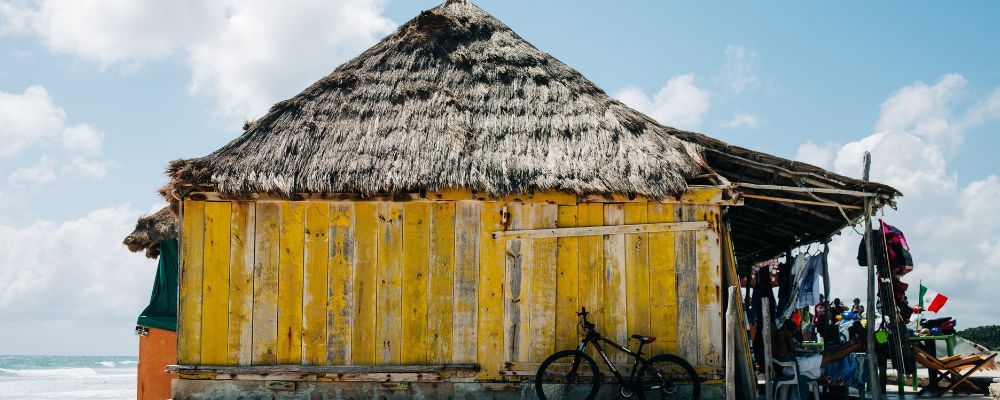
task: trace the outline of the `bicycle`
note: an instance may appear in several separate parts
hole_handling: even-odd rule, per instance
[[[583,352],[588,345],[593,345],[617,381],[621,384],[620,397],[630,398],[634,395],[639,399],[663,399],[667,398],[698,399],[700,395],[700,382],[694,368],[682,358],[675,355],[663,354],[647,359],[642,357],[642,350],[644,346],[655,341],[655,337],[632,335],[631,338],[640,341],[637,350],[633,352],[598,333],[595,329],[595,325],[587,320],[588,313],[584,306],[577,315],[581,318],[579,325],[585,332],[577,349],[558,351],[542,362],[535,377],[535,385],[536,393],[541,400],[570,399],[582,399],[593,400],[598,394],[603,376],[593,358]],[[635,359],[627,377],[623,376],[606,354],[599,342],[603,342]]]

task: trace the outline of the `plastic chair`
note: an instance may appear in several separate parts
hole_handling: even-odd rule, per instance
[[[819,386],[815,380],[808,379],[800,376],[796,359],[782,360],[773,357],[772,362],[776,367],[776,371],[781,371],[775,374],[775,389],[776,399],[781,400],[788,400],[792,399],[793,387],[795,391],[799,391],[800,378],[805,382],[808,391],[812,392],[814,400],[819,400]],[[789,375],[784,373],[784,367],[791,368],[792,374]]]

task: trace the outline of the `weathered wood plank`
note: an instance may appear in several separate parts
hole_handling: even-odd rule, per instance
[[[431,205],[428,283],[428,299],[428,362],[434,364],[450,363],[452,359],[452,343],[454,299],[455,244],[455,202],[438,202]]]
[[[376,273],[378,265],[378,211],[375,203],[365,202],[355,203],[355,243],[356,260],[353,290],[354,316],[352,336],[351,361],[353,365],[374,365],[376,361],[375,353],[376,345],[376,300],[377,282]]]
[[[478,293],[480,270],[480,227],[481,203],[475,202],[456,202],[455,248],[454,311],[453,317],[452,363],[477,363],[477,345]]]
[[[401,288],[403,253],[402,208],[400,204],[380,202],[378,206],[378,254],[376,308],[376,365],[397,365],[401,363],[402,335],[401,329],[402,319],[402,292]]]
[[[232,207],[229,294],[229,324],[227,360],[228,365],[246,366],[252,364],[253,267],[254,263],[255,217],[255,206],[253,202],[239,201],[233,201]]]
[[[280,249],[278,274],[277,363],[282,364],[301,364],[302,358],[302,316],[303,294],[304,228],[304,212],[302,202],[279,202],[280,219],[279,232],[279,243]]]
[[[505,247],[504,273],[505,279],[503,325],[504,329],[503,348],[503,358],[505,362],[516,361],[527,361],[527,348],[530,338],[529,328],[530,320],[530,272],[533,249],[530,239],[507,240]],[[532,228],[533,217],[530,204],[509,204],[508,209],[509,215],[509,225],[511,229]]]
[[[330,202],[305,202],[305,211],[304,233],[305,237],[304,253],[302,316],[302,353],[301,364],[306,365],[324,365],[327,360],[327,312],[329,279],[328,270],[330,245],[328,240],[329,228],[329,214]]]
[[[708,223],[701,221],[697,222],[652,223],[628,225],[607,223],[610,225],[568,228],[533,229],[498,231],[493,232],[493,238],[520,239],[545,238],[560,237],[589,236],[615,235],[645,233],[704,230],[710,228]],[[597,205],[589,203],[588,208]]]
[[[184,200],[182,212],[182,238],[180,242],[180,260],[178,316],[178,361],[188,364],[199,364],[201,355],[201,339],[202,331],[201,322],[204,250],[204,217],[205,203],[201,201]]]
[[[659,354],[666,353],[677,354],[677,331],[682,328],[677,325],[676,257],[675,246],[676,233],[670,232],[648,234],[649,282],[649,302],[650,324],[649,334],[659,339],[650,346],[651,354]],[[674,204],[649,203],[647,209],[649,222],[674,222]]]
[[[555,331],[556,325],[555,316],[556,306],[557,264],[557,238],[541,238],[532,240],[533,250],[533,264],[531,268],[530,319],[529,325],[530,335],[528,360],[542,361],[555,351]],[[557,226],[558,214],[558,206],[550,204],[534,204],[532,208],[533,215],[533,227],[538,228],[552,228]]]
[[[599,236],[588,236],[579,238],[579,268],[578,272],[579,290],[578,298],[580,307],[586,307],[590,315],[590,321],[596,324],[599,331],[603,331],[603,283],[604,269],[603,238]],[[600,203],[578,204],[578,221],[580,226],[604,226],[603,216],[604,204]],[[587,352],[595,357],[596,352],[591,348]]]
[[[700,365],[707,367],[722,367],[723,344],[722,339],[725,335],[722,330],[721,255],[720,251],[721,243],[718,230],[719,224],[719,214],[717,206],[694,206],[694,219],[710,221],[715,229],[701,231],[696,234],[697,258],[697,309]]]
[[[224,364],[228,361],[229,291],[230,232],[231,226],[231,206],[229,202],[206,202],[205,207],[204,269],[203,292],[202,328],[201,363],[212,364]]]
[[[401,282],[402,288],[402,323],[401,362],[405,365],[426,363],[428,350],[428,283],[430,204],[425,202],[403,203],[403,278]]]
[[[252,365],[273,365],[277,363],[277,334],[278,302],[279,226],[280,217],[277,202],[257,202],[256,207],[256,226],[254,266],[254,295],[252,329],[253,333],[252,349]]]
[[[677,330],[678,355],[687,360],[695,360],[693,365],[700,366],[700,339],[698,300],[698,253],[697,232],[682,232],[677,234],[675,242],[676,262],[677,306]],[[691,221],[695,219],[695,206],[687,205],[681,205],[675,208],[675,214],[678,221]]]
[[[648,234],[630,234],[624,236],[625,246],[625,270],[626,292],[627,320],[629,334],[651,335],[650,326],[649,255]],[[636,224],[647,223],[647,203],[626,203],[624,207],[624,219],[626,224]]]
[[[498,379],[502,361],[502,352],[497,351],[503,344],[503,285],[505,241],[491,239],[490,232],[501,229],[503,203],[491,202],[482,204],[480,234],[479,238],[480,248],[479,264],[480,276],[478,288],[478,316],[477,342],[478,361],[483,368],[477,376],[481,379]]]
[[[628,338],[627,311],[625,272],[626,251],[624,234],[612,234],[603,236],[604,254],[604,274],[602,275],[604,287],[603,307],[604,311],[604,334],[618,343],[626,343]],[[624,206],[618,202],[604,205],[604,224],[610,224],[619,225],[624,223]],[[619,352],[615,352],[610,356],[614,362],[626,362],[626,354]]]
[[[570,349],[575,347],[578,343],[577,320],[575,313],[579,311],[578,300],[578,289],[579,239],[575,237],[557,238],[557,264],[556,301],[556,326],[555,330],[556,336],[555,346],[557,350]],[[577,227],[577,206],[559,206],[557,226],[562,227]]]
[[[329,231],[328,268],[327,302],[326,365],[348,365],[352,363],[352,328],[354,321],[354,285],[355,257],[354,204],[349,202],[337,202],[329,204]]]

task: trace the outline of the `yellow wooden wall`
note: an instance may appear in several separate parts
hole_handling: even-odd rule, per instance
[[[366,202],[340,201],[184,201],[178,347],[178,363],[192,365],[382,365],[479,363],[482,367],[481,378],[495,378],[506,363],[537,363],[556,350],[575,347],[578,341],[576,312],[585,305],[602,333],[623,344],[631,333],[658,336],[651,350],[679,354],[701,368],[718,369],[722,361],[722,283],[718,204],[692,203],[718,195],[708,192],[686,196],[688,202],[652,203],[637,201],[590,203],[531,201],[446,201]],[[493,239],[491,234],[501,229],[504,206],[509,214],[506,230],[712,220],[711,229],[698,231],[529,239]]]

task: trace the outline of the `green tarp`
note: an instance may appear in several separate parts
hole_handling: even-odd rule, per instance
[[[159,242],[160,255],[158,267],[149,304],[142,312],[138,318],[137,325],[147,327],[176,331],[177,304],[178,298],[178,242],[175,238]]]

